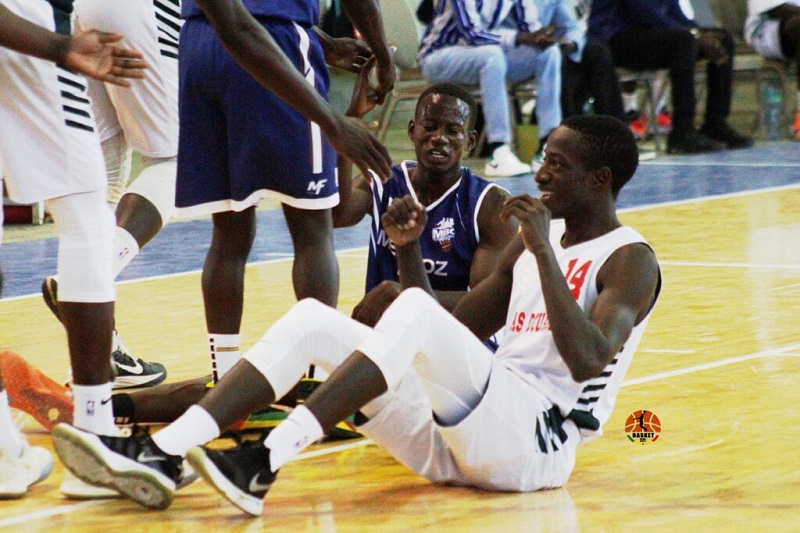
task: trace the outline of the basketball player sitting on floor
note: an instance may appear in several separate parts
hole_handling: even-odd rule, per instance
[[[600,435],[660,291],[661,274],[655,254],[640,234],[619,222],[616,212],[616,196],[638,167],[637,145],[627,125],[614,118],[596,115],[571,117],[551,134],[536,181],[542,196],[519,195],[506,201],[500,216],[519,220],[521,230],[488,277],[465,296],[451,315],[436,302],[422,266],[419,236],[426,223],[426,210],[410,196],[393,202],[381,219],[387,236],[394,244],[404,290],[372,329],[310,298],[297,303],[198,404],[153,437],[143,433],[129,438],[95,436],[63,423],[52,430],[55,446],[66,467],[89,483],[108,484],[148,508],[169,507],[184,458],[225,497],[248,514],[261,515],[264,499],[280,467],[322,436],[326,429],[355,411],[362,431],[402,463],[433,482],[474,486],[497,491],[529,491],[564,486],[573,470],[579,444]],[[312,363],[332,372],[329,378],[263,441],[249,441],[233,449],[218,451],[199,446],[217,437],[221,430],[287,393]],[[482,342],[501,326],[506,333],[495,355]]]

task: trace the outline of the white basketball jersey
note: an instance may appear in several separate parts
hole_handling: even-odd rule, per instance
[[[497,358],[533,385],[558,407],[564,416],[570,416],[582,430],[585,437],[589,436],[586,431],[599,436],[602,425],[610,415],[618,389],[644,331],[649,315],[636,326],[620,351],[600,376],[584,383],[578,383],[573,379],[567,366],[557,349],[551,331],[535,257],[526,249],[514,265],[512,290],[509,306],[504,339],[496,354]],[[588,314],[597,299],[597,273],[613,252],[625,245],[641,242],[646,244],[645,238],[632,229],[624,226],[595,239],[565,249],[560,245],[564,230],[563,221],[554,221],[551,227],[550,241],[564,276],[579,306]]]

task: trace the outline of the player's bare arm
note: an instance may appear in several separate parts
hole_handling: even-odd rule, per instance
[[[466,326],[479,338],[484,341],[488,339],[504,326],[508,310],[513,280],[513,271],[514,265],[525,248],[521,235],[518,234],[502,252],[491,273],[463,297],[452,313],[456,318]]]
[[[393,88],[397,77],[392,54],[386,41],[378,0],[343,0],[342,4],[346,13],[355,27],[370,47],[376,59],[376,71],[377,87],[374,87],[378,104],[383,104],[386,96]]]
[[[382,217],[381,222],[387,237],[395,247],[399,278],[403,288],[416,287],[421,288],[430,294],[434,296],[424,265],[419,240],[427,222],[427,213],[424,207],[409,195],[391,203]]]
[[[61,35],[34,24],[16,15],[4,6],[0,4],[0,19],[4,21],[0,28],[0,45],[30,55],[61,64],[92,78],[126,87],[130,85],[127,79],[136,79],[145,77],[144,69],[148,66],[138,51],[113,45],[123,39],[122,35],[90,30],[84,31],[72,36]]]
[[[508,200],[503,216],[515,216],[520,222],[522,239],[527,249],[535,255],[547,311],[556,345],[575,380],[581,382],[597,376],[621,348],[637,321],[643,317],[652,304],[658,285],[658,267],[652,250],[644,245],[629,245],[615,252],[601,269],[602,276],[598,276],[598,298],[590,316],[586,316],[575,301],[557,261],[549,239],[550,212],[539,200],[528,195],[523,195]]]
[[[318,123],[337,152],[344,153],[364,173],[371,168],[384,179],[389,176],[391,163],[388,152],[369,132],[359,120],[339,115],[332,108],[301,75],[268,33],[244,7],[241,0],[198,0],[197,4],[203,11],[226,49],[236,61],[262,85],[312,121]],[[367,40],[370,44],[375,52],[375,44]]]
[[[340,153],[337,160],[340,199],[339,204],[332,209],[334,228],[347,227],[355,225],[371,212],[372,202],[372,195],[368,179],[362,174],[353,179],[353,166],[350,160],[344,155]],[[365,64],[359,69],[350,103],[346,112],[346,116],[360,119],[376,106],[376,99],[369,83],[369,73],[375,62],[374,58],[369,58]]]

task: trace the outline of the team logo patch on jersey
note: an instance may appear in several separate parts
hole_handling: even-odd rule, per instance
[[[454,219],[451,217],[446,217],[439,221],[432,230],[432,240],[439,243],[442,249],[445,253],[449,253],[452,248],[455,235],[455,228]]]
[[[638,410],[628,416],[625,425],[625,430],[627,437],[631,442],[638,443],[642,445],[655,442],[659,438],[662,427],[659,419],[652,411],[644,410]]]

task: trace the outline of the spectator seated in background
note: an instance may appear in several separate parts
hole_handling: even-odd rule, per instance
[[[616,66],[637,70],[668,69],[670,74],[673,123],[668,138],[668,152],[677,154],[706,152],[730,148],[744,148],[752,145],[752,139],[733,130],[726,121],[731,109],[733,40],[729,32],[718,28],[699,28],[682,10],[678,0],[593,0],[589,21],[588,38],[590,42],[603,42],[608,44]],[[699,59],[707,59],[707,99],[704,124],[698,132],[694,125],[697,104],[694,86],[696,64]]]
[[[595,114],[609,115],[626,122],[625,110],[619,86],[620,82],[614,69],[613,58],[606,44],[599,42],[586,42],[579,60],[573,60],[571,55],[565,55],[562,70],[562,113],[564,119],[581,114],[589,98],[593,98],[593,110]],[[580,30],[585,36],[587,29],[591,4],[591,0],[557,0],[563,5],[562,9],[573,14]]]
[[[758,53],[764,57],[794,62],[796,66],[800,66],[800,0],[748,0],[748,18],[745,25],[744,39]],[[793,134],[796,139],[800,139],[800,89],[796,96],[797,102],[793,125]],[[800,88],[800,68],[797,74],[797,86]]]
[[[485,175],[489,177],[507,176],[530,173],[532,167],[521,162],[511,150],[512,133],[509,114],[508,82],[515,83],[537,78],[537,98],[536,113],[540,138],[540,151],[548,134],[561,123],[561,52],[555,44],[560,41],[553,28],[544,24],[534,0],[496,0],[482,2],[479,10],[475,2],[464,0],[441,0],[434,4],[433,17],[428,26],[420,49],[419,62],[422,74],[431,82],[448,82],[466,85],[479,85],[488,143],[492,154],[486,166]],[[580,57],[580,43],[575,43],[579,36],[566,45],[576,58]]]

